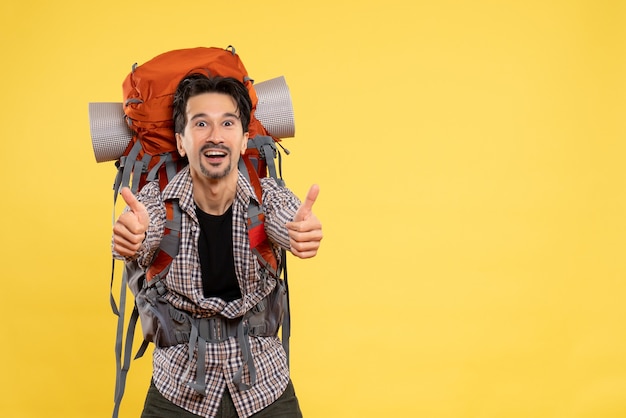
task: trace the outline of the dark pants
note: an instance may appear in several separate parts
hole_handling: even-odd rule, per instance
[[[197,418],[198,416],[179,407],[163,397],[157,389],[152,381],[145,401],[144,409],[140,418]],[[291,379],[284,392],[275,402],[253,415],[254,418],[301,418],[302,416]],[[219,418],[237,418],[238,416],[228,389],[226,387],[216,417]]]

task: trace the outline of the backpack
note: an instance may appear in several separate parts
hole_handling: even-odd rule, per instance
[[[243,82],[248,90],[252,103],[248,147],[239,162],[239,169],[250,182],[260,203],[262,196],[260,178],[270,175],[282,186],[281,154],[276,147],[281,138],[293,136],[293,115],[287,87],[282,77],[254,85],[233,46],[224,49],[203,47],[175,50],[161,54],[139,66],[135,64],[123,83],[124,103],[90,103],[89,108],[92,142],[97,162],[116,160],[117,174],[114,181],[114,213],[116,199],[122,187],[130,187],[133,193],[137,193],[149,182],[157,181],[161,192],[168,183],[186,164],[177,151],[172,114],[173,97],[179,81],[189,74],[199,72],[206,74],[233,77]],[[144,340],[134,358],[140,358],[150,342],[158,344],[176,344],[181,335],[188,339],[194,334],[188,325],[190,318],[162,302],[160,285],[178,251],[181,210],[175,202],[166,201],[167,222],[161,244],[149,268],[145,272],[134,262],[126,263],[123,273],[118,306],[113,295],[115,261],[112,262],[110,303],[113,311],[118,318],[115,349],[116,357],[116,378],[114,418],[118,413],[131,360],[134,331],[138,321],[142,325]],[[248,234],[252,251],[264,271],[276,278],[277,285],[267,301],[248,318],[259,330],[258,336],[274,333],[282,326],[282,340],[287,356],[290,330],[286,260],[284,250],[279,265],[265,233],[263,212],[259,206],[251,204],[248,210]],[[136,299],[127,325],[125,317],[126,290],[128,286]],[[253,362],[242,345],[244,360],[253,375]],[[124,327],[127,335],[123,343]],[[273,313],[271,307],[281,311]],[[195,383],[201,392],[202,385]],[[169,334],[161,331],[169,328]],[[198,363],[198,374],[202,372]]]

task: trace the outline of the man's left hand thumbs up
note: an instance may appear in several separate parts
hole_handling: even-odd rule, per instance
[[[313,185],[309,190],[305,200],[301,205],[294,217],[293,221],[286,224],[290,239],[291,253],[300,258],[310,258],[316,255],[320,245],[320,242],[323,237],[321,223],[312,211],[312,208],[319,194],[319,185]]]

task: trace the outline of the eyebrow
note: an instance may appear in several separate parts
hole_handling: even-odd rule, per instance
[[[240,119],[240,115],[233,113],[227,112],[223,114],[220,116],[223,118],[231,118]],[[203,113],[199,113],[194,115],[188,120],[192,121],[199,118],[207,118],[208,116],[207,114]]]

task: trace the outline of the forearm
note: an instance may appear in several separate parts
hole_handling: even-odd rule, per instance
[[[300,204],[300,200],[291,191],[272,182],[267,183],[263,199],[264,212],[266,217],[265,227],[266,233],[272,242],[286,250],[290,250],[290,241],[286,223],[292,221],[295,214]]]

